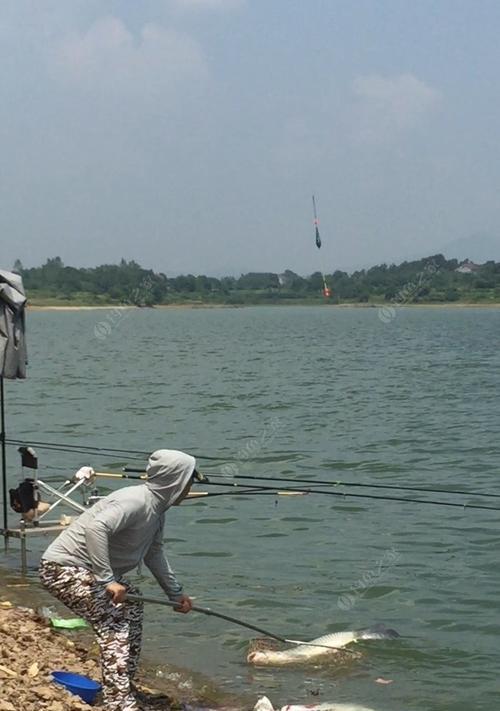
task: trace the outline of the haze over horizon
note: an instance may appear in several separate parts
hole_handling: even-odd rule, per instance
[[[500,102],[497,90],[499,4],[491,0],[402,3],[394,1],[252,0],[110,0],[105,3],[95,0],[4,0],[0,8],[0,79],[3,96],[0,124],[2,268],[10,268],[16,258],[33,267],[58,254],[67,265],[91,266],[124,258],[165,273],[237,274],[243,271],[281,271],[287,267],[301,274],[398,262],[442,252],[448,257],[500,260],[499,146]],[[317,197],[323,247],[319,253],[314,245],[311,194]]]

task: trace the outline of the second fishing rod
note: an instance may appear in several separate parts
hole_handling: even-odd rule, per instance
[[[500,511],[500,507],[476,504],[470,504],[466,502],[457,502],[441,501],[429,499],[416,499],[412,497],[383,496],[371,494],[325,490],[316,488],[293,487],[259,486],[258,490],[248,485],[233,483],[209,482],[204,482],[209,486],[231,487],[234,494],[238,488],[242,492],[250,493],[253,488],[254,493],[267,492],[271,492],[280,493],[278,491],[303,493],[330,496],[345,499],[350,498],[408,503],[459,508],[463,510],[468,509]]]
[[[235,482],[204,481],[204,485],[232,489],[226,493],[222,492],[209,493],[205,496],[244,495],[287,492],[291,492],[329,496],[345,499],[350,498],[371,500],[388,501],[425,505],[442,506],[463,509],[500,511],[500,507],[476,504],[465,502],[455,502],[430,499],[418,499],[411,497],[403,497],[350,492],[346,491],[335,491],[316,488],[319,483],[310,481],[310,487],[288,487],[242,484]],[[124,472],[141,472],[144,477],[144,471],[126,467]],[[476,495],[468,492],[460,492],[465,495],[472,496]],[[452,493],[444,490],[439,491],[443,494]],[[419,491],[426,493],[424,489]]]

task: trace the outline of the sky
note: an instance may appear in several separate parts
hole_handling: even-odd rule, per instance
[[[476,236],[500,262],[500,94],[498,86],[500,3],[492,0],[83,0],[0,0],[0,267],[9,269],[17,258],[26,266],[40,265],[49,257],[60,256],[65,264],[88,266],[134,259],[144,266],[172,275],[186,273],[218,275],[291,269],[301,274],[398,262],[447,250],[451,258],[455,241],[464,254],[473,253]],[[317,199],[323,248],[318,252],[314,243],[311,194]]]

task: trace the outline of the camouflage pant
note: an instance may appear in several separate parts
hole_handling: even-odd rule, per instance
[[[143,607],[141,603],[126,602],[118,604],[113,603],[104,586],[98,582],[91,572],[83,568],[71,566],[64,566],[42,559],[39,572],[42,584],[58,599],[79,616],[85,619],[94,629],[100,650],[103,685],[104,707],[110,711],[138,711],[139,707],[131,691],[130,683],[136,671],[141,650]],[[123,579],[119,582],[126,586],[129,592],[137,594],[140,592]]]

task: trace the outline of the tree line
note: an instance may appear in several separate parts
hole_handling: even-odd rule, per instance
[[[229,276],[220,278],[190,274],[168,277],[163,273],[144,268],[134,261],[121,260],[119,264],[107,264],[91,268],[78,268],[64,265],[60,257],[50,258],[40,267],[25,268],[18,259],[12,269],[22,275],[28,296],[32,303],[43,302],[63,302],[89,304],[126,304],[144,306],[184,302],[219,303],[231,304],[291,302],[364,303],[437,303],[463,301],[476,302],[500,302],[500,263],[489,261],[467,273],[456,271],[461,264],[455,259],[447,260],[441,253],[418,260],[404,262],[400,264],[383,264],[349,273],[338,270],[324,276],[333,296],[325,300],[323,294],[323,276],[319,271],[305,277],[287,269],[283,273],[263,272],[250,272],[237,277]]]

